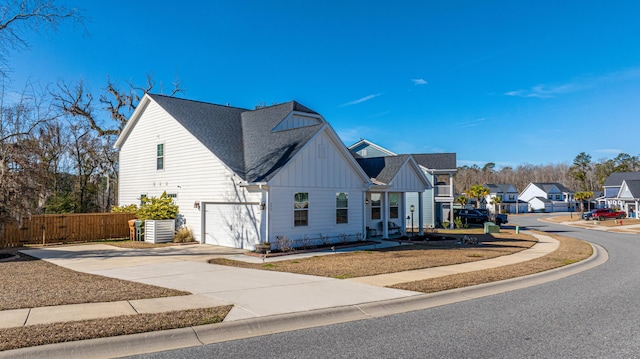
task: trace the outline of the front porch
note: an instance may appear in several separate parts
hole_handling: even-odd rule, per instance
[[[406,205],[407,201],[406,196],[407,192],[382,192],[372,191],[366,193],[365,206],[365,228],[366,238],[374,238],[387,239],[401,236],[407,233],[407,222],[411,223],[410,227],[413,232],[416,228],[416,224],[419,233],[422,234],[424,226],[423,217],[424,209],[422,192],[418,192],[418,206],[412,205],[407,209]]]

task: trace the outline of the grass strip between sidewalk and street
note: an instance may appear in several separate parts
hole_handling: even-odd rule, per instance
[[[450,275],[442,277],[399,284],[390,286],[392,288],[430,293],[487,283],[519,277],[546,271],[581,261],[591,256],[593,252],[591,245],[583,241],[576,239],[557,235],[549,233],[537,232],[537,233],[550,236],[560,242],[558,249],[551,253],[544,256],[521,263],[490,269],[465,273]]]
[[[222,322],[232,307],[232,305],[218,307],[169,312],[154,314],[145,314],[129,315],[107,318],[28,326],[14,328],[0,329],[0,351],[49,344],[140,333],[218,323]]]

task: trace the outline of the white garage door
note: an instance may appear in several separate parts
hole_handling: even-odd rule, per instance
[[[259,203],[205,203],[205,243],[237,248],[253,249],[258,242],[260,230],[260,216]]]

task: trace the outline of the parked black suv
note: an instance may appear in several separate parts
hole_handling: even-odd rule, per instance
[[[476,223],[481,224],[488,221],[488,216],[482,213],[475,209],[460,209],[456,214],[455,213],[456,217],[460,217],[463,222],[468,224],[469,223]]]
[[[508,215],[499,213],[497,214],[492,214],[486,209],[475,209],[478,211],[482,214],[486,215],[490,221],[496,224],[497,225],[508,223]]]

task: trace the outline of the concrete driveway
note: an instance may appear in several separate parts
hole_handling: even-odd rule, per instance
[[[224,321],[229,321],[358,304],[413,296],[421,293],[379,287],[355,282],[322,277],[230,267],[210,264],[206,261],[214,257],[240,255],[242,250],[206,245],[195,245],[146,249],[125,249],[102,244],[58,247],[23,251],[27,254],[76,271],[116,278],[181,290],[219,300],[221,304],[230,303],[236,305]]]

